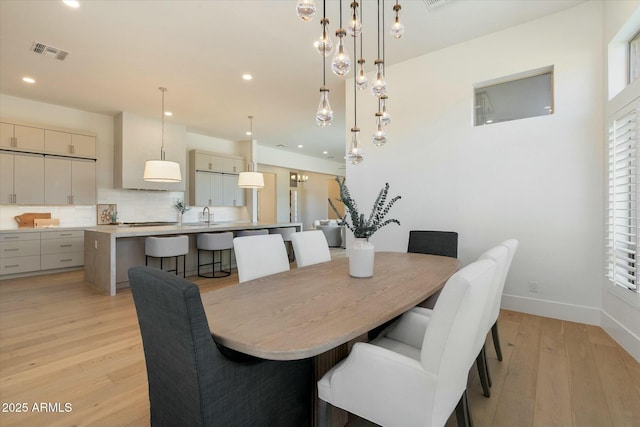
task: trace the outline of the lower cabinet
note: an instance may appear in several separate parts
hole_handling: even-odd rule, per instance
[[[4,233],[0,234],[0,276],[7,275],[20,274],[80,266],[84,265],[84,230],[56,230],[54,231],[28,232]]]
[[[0,235],[0,275],[24,273],[40,270],[40,233],[11,233]]]
[[[84,264],[84,232],[81,230],[72,230],[70,231],[53,231],[41,232],[41,269],[45,270],[81,266]]]

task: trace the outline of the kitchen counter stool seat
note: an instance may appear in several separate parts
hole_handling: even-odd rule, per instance
[[[179,257],[183,257],[183,277],[186,277],[186,255],[189,251],[189,238],[185,235],[178,235],[180,236],[158,237],[150,236],[145,239],[145,265],[148,265],[148,261],[149,257],[156,258],[160,258],[160,269],[163,270],[163,259],[172,257],[175,258],[175,269],[169,270],[167,271],[175,271],[175,274],[178,275],[178,261]]]
[[[222,232],[220,233],[200,233],[197,237],[198,261],[198,277],[219,278],[229,276],[231,272],[231,251],[233,248],[233,232]],[[201,264],[200,259],[200,251],[210,251],[212,254],[212,263]],[[222,270],[222,251],[229,251],[229,265],[227,270]],[[201,273],[201,267],[211,265],[212,265],[212,270],[211,275],[206,275]],[[219,257],[218,261],[215,260],[215,252],[219,252]],[[216,272],[216,264],[220,264],[220,269]]]
[[[292,245],[291,236],[297,232],[296,227],[280,227],[271,230],[270,234],[280,234],[282,237],[286,247],[287,251],[287,255],[290,262],[294,262],[294,253]]]
[[[270,232],[266,229],[252,229],[250,230],[240,230],[236,232],[236,237],[242,237],[260,235],[266,235]]]

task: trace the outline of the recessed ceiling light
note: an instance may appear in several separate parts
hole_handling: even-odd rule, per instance
[[[282,144],[277,144],[276,147],[280,148],[284,148],[286,146]]]
[[[36,82],[35,79],[34,79],[30,77],[26,76],[22,78],[23,82],[29,83],[30,84],[34,84]]]
[[[242,77],[243,80],[249,81],[253,79],[252,75],[250,74],[243,74]]]
[[[165,111],[164,114],[166,116],[172,116],[173,114],[173,113],[169,111]]]
[[[296,146],[299,148],[303,148],[303,145],[300,144]]]
[[[252,132],[251,131],[247,131],[246,134],[247,136],[251,136],[252,134]]]
[[[323,151],[323,154],[326,155],[328,154],[328,151]]]
[[[72,8],[79,8],[80,6],[80,4],[78,0],[63,0],[63,3],[68,6]]]

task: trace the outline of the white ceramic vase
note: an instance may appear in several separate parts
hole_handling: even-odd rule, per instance
[[[349,272],[352,277],[364,278],[373,276],[374,266],[374,245],[364,238],[356,238],[349,247]]]

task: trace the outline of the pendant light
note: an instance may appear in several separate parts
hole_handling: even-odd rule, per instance
[[[359,65],[359,70],[358,74],[356,78],[356,84],[359,90],[364,91],[368,86],[368,79],[365,72],[364,68],[365,60],[363,57],[363,35],[360,31],[360,57],[357,62]],[[362,28],[362,19],[360,19],[360,28]],[[362,5],[360,8],[360,15],[362,15]],[[354,51],[354,57],[356,54],[354,49]]]
[[[354,125],[350,132],[352,133],[350,147],[346,157],[349,163],[355,165],[360,164],[364,159],[364,154],[360,146],[360,142],[359,135],[360,130],[357,126],[357,80],[358,79],[354,78],[353,90],[354,96]],[[354,56],[356,51],[356,39],[354,36]]]
[[[314,0],[298,0],[296,5],[296,9],[297,15],[302,21],[307,22],[311,20],[315,14],[316,10],[316,6],[315,5]]]
[[[404,25],[399,21],[399,11],[401,10],[401,6],[398,4],[398,0],[396,0],[396,4],[394,5],[393,9],[395,13],[395,20],[393,25],[391,26],[390,33],[394,38],[399,39],[404,35],[405,29]]]
[[[328,96],[330,91],[326,85],[326,66],[325,57],[328,55],[322,55],[322,62],[323,84],[320,89],[321,96],[316,115],[316,125],[323,127],[330,126],[333,119],[333,112],[330,105]],[[329,21],[326,17],[326,0],[323,0],[323,17],[321,21],[323,28],[323,37],[326,37],[326,27],[329,23]]]
[[[336,31],[336,35],[338,38],[338,47],[335,55],[332,61],[331,66],[332,72],[336,75],[340,77],[346,76],[351,69],[351,60],[348,54],[344,48],[344,38],[347,34],[342,25],[342,0],[339,1],[340,8],[340,28]]]
[[[162,182],[169,183],[182,181],[180,166],[178,162],[169,161],[165,160],[164,133],[164,119],[165,115],[164,106],[164,95],[167,89],[163,87],[158,88],[162,93],[162,113],[161,111],[162,123],[161,152],[160,160],[148,160],[145,162],[145,166],[143,178],[145,181],[156,182]]]
[[[379,98],[380,102],[380,110],[378,110],[382,113],[381,120],[383,126],[386,126],[390,124],[392,119],[390,114],[387,112],[386,101],[388,99],[387,95],[383,95]]]
[[[245,172],[240,172],[238,179],[238,187],[247,189],[262,188],[264,187],[264,178],[262,173],[253,171],[253,162],[249,162],[249,171]],[[251,139],[253,140],[252,120],[254,116],[248,116],[250,123],[250,129]]]
[[[321,21],[322,29],[322,33],[320,39],[314,42],[314,46],[319,54],[325,56],[329,56],[332,52],[333,48],[333,44],[331,39],[327,31],[327,26],[329,23],[329,21],[324,15]],[[323,3],[323,11],[324,9],[324,1]]]

